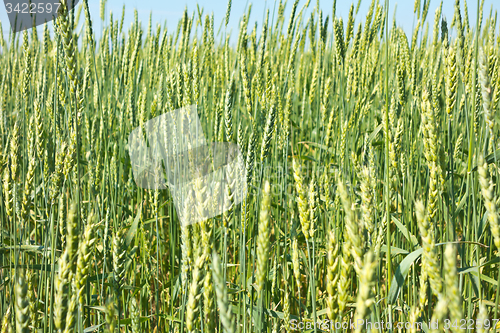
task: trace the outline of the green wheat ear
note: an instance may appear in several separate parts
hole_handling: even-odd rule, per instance
[[[67,250],[65,250],[59,260],[59,271],[55,279],[55,290],[54,315],[54,324],[58,332],[62,332],[66,326],[66,316],[68,312],[69,285],[71,279],[70,256]]]
[[[266,181],[263,188],[261,207],[259,218],[258,233],[257,241],[256,286],[257,293],[261,292],[266,281],[268,260],[270,225],[270,219],[271,221],[270,212],[271,201],[270,194],[270,185],[269,181]]]
[[[490,226],[491,232],[493,236],[493,240],[496,247],[500,249],[500,220],[496,203],[497,201],[495,197],[494,185],[492,181],[485,161],[483,156],[479,154],[478,163],[478,167],[479,181],[481,193],[484,199],[484,205],[486,209],[487,216]]]
[[[84,290],[87,282],[89,271],[89,264],[92,253],[96,239],[95,231],[96,225],[96,215],[91,214],[88,218],[83,235],[81,235],[81,239],[79,243],[77,266],[75,280],[75,287],[77,294],[77,298],[81,311],[84,304]]]
[[[461,293],[458,287],[457,280],[457,257],[455,247],[451,244],[447,244],[444,255],[444,277],[446,292],[446,296],[448,300],[449,314],[452,321],[456,320],[462,317],[462,300]]]
[[[30,301],[27,296],[27,291],[28,285],[23,277],[17,277],[15,284],[15,314],[16,328],[16,332],[25,333],[30,332],[29,325],[29,317],[30,319],[29,307]]]
[[[125,229],[122,229],[114,234],[113,239],[112,245],[113,263],[113,288],[116,296],[119,298],[124,283],[126,273],[125,268],[125,262],[127,251],[125,240]]]
[[[204,272],[202,268],[205,258],[202,252],[199,234],[199,228],[195,228],[193,240],[193,244],[195,255],[193,265],[191,282],[189,288],[188,300],[186,306],[186,327],[190,333],[195,330],[195,326],[199,320],[199,314],[201,313],[199,304],[201,296],[200,290],[204,280]]]
[[[231,311],[229,307],[227,292],[226,287],[226,283],[223,278],[222,271],[221,263],[218,255],[214,252],[212,255],[212,267],[218,306],[219,306],[219,312],[220,316],[219,318],[224,328],[225,332],[231,333],[235,332],[234,324]]]
[[[9,333],[14,332],[10,320],[11,322],[11,309],[9,306],[3,316],[2,322],[0,328],[0,332],[3,333]]]
[[[297,200],[297,204],[299,211],[299,217],[302,228],[302,231],[306,239],[309,239],[310,235],[310,218],[308,208],[308,202],[306,196],[306,188],[303,182],[301,167],[299,163],[297,158],[294,158],[292,162],[293,170],[293,175],[295,182],[295,187],[298,194]]]
[[[441,295],[442,291],[442,278],[439,273],[438,259],[435,246],[434,235],[434,229],[432,225],[429,221],[429,217],[426,214],[424,204],[420,201],[416,201],[415,207],[418,225],[421,234],[423,251],[422,258],[423,268],[425,272],[425,275],[429,277],[431,288],[434,295]]]
[[[361,272],[359,281],[360,281],[356,303],[356,309],[355,318],[362,319],[367,317],[367,313],[371,306],[376,301],[375,296],[372,289],[375,282],[375,272],[377,264],[374,255],[372,251],[368,251],[364,258],[363,263],[363,267]],[[356,332],[362,332],[362,325],[356,326]]]

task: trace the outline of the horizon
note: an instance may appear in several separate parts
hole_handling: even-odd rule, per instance
[[[207,0],[178,2],[172,4],[156,0],[131,1],[106,1],[105,12],[105,25],[109,22],[111,11],[115,20],[121,20],[123,5],[125,5],[124,32],[129,28],[134,19],[134,9],[137,9],[138,17],[143,29],[147,29],[151,14],[153,30],[158,24],[162,26],[166,25],[169,32],[175,31],[178,23],[187,7],[189,17],[195,12],[195,20],[198,20],[198,5],[203,14],[214,14],[214,30],[219,38],[223,32],[231,33],[231,43],[236,38],[241,17],[247,12],[248,6],[252,3],[252,8],[248,26],[250,31],[257,22],[257,31],[260,35],[260,29],[267,9],[269,9],[269,20],[273,24],[277,17],[277,8],[280,1],[250,1],[232,2],[230,17],[227,29],[223,24],[228,2],[211,2]],[[417,22],[417,14],[414,14],[414,1],[401,1],[401,4],[395,1],[389,1],[391,26],[395,15],[396,26],[401,27],[409,38]],[[355,10],[359,3],[359,11],[355,18],[355,29],[360,22],[364,22],[371,3],[369,0],[360,1],[344,2],[337,1],[336,12],[336,17],[342,17],[345,28],[351,5],[353,3]],[[323,14],[323,21],[329,16],[329,29],[332,29],[332,20],[333,6],[331,1],[320,0],[316,2],[311,0],[304,16],[309,17],[318,2]],[[95,37],[99,38],[104,25],[100,18],[100,2],[91,2],[89,6]],[[497,14],[500,7],[498,3],[494,4],[493,0],[484,0],[483,15],[483,25],[492,10],[493,17]],[[450,27],[454,16],[454,0],[444,0],[442,12]],[[477,16],[478,1],[468,1],[468,18],[471,29],[475,29]],[[430,1],[429,8],[425,24],[429,24],[429,33],[431,33],[436,9],[439,7],[440,1]],[[7,42],[11,30],[7,15],[6,10],[0,10],[0,16],[4,37]],[[286,27],[294,1],[285,1],[286,5],[284,14]],[[297,13],[306,4],[307,0],[300,0],[297,9]],[[82,11],[77,31],[84,25],[84,15]],[[465,21],[464,1],[460,1],[462,18]],[[52,34],[53,23],[49,21],[49,28]],[[454,36],[454,29],[450,29],[450,36]],[[36,28],[39,34],[43,25]],[[75,9],[75,12],[81,5],[81,0]],[[425,0],[419,4],[423,7]],[[425,27],[419,31],[425,31]],[[376,1],[382,5],[381,1]]]

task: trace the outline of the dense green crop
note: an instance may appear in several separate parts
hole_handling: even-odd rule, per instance
[[[136,17],[128,30],[112,13],[104,25],[105,2],[101,2],[102,37],[96,40],[87,1],[56,19],[52,38],[47,26],[11,35],[6,42],[0,30],[0,177],[0,304],[1,332],[131,332],[281,332],[301,328],[318,331],[341,322],[408,323],[416,330],[421,322],[425,330],[442,332],[446,325],[453,331],[475,327],[484,332],[499,319],[500,233],[498,183],[500,67],[496,13],[486,13],[478,2],[477,27],[470,26],[466,4],[456,0],[454,20],[447,22],[441,15],[441,7],[427,24],[429,1],[415,0],[415,29],[410,37],[388,17],[389,4],[373,0],[366,18],[355,28],[356,6],[345,21],[308,3],[299,5],[295,0],[290,16],[285,18],[282,0],[276,13],[266,12],[264,22],[249,23],[250,5],[231,41],[227,27],[232,2],[223,21],[215,23],[212,15],[186,11],[174,32],[150,21],[145,31]],[[220,216],[195,224],[181,227],[169,190],[145,190],[135,184],[127,145],[130,132],[163,113],[195,104],[208,142],[237,142],[243,153],[249,192],[245,199]],[[387,324],[377,331],[407,332],[410,328],[388,329]],[[368,331],[367,327],[348,327],[337,331]],[[329,319],[328,326],[311,324]]]

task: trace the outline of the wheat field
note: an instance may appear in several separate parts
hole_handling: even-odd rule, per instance
[[[339,17],[322,11],[317,1],[297,1],[285,3],[280,0],[276,12],[266,11],[261,22],[249,22],[251,6],[243,13],[232,13],[230,0],[222,22],[214,22],[214,15],[187,9],[173,31],[151,20],[143,27],[136,12],[131,27],[123,27],[125,9],[105,19],[105,0],[101,0],[100,17],[91,17],[87,0],[70,10],[63,3],[56,21],[23,32],[0,34],[0,332],[322,332],[479,332],[496,331],[500,296],[500,198],[498,188],[500,69],[500,38],[496,12],[483,8],[483,1],[455,1],[455,14],[449,22],[442,15],[442,4],[435,13],[429,13],[429,1],[414,0],[415,28],[409,36],[389,14],[393,3],[372,0],[366,17],[358,16],[359,0],[351,5],[348,18]],[[128,146],[129,133],[159,115],[195,104],[207,141],[237,143],[243,154],[248,194],[221,215],[190,225],[181,225],[169,189],[142,189],[134,180]],[[469,24],[468,6],[477,6],[476,27]],[[227,22],[239,14],[239,30],[230,34]],[[92,27],[100,20],[103,28],[98,34]]]

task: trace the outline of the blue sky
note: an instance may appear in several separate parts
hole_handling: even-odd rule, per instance
[[[106,6],[106,16],[109,20],[109,12],[112,11],[115,19],[120,19],[123,3],[126,7],[125,16],[125,27],[129,27],[133,19],[133,10],[137,7],[139,18],[142,22],[144,29],[146,29],[150,13],[152,13],[153,23],[166,23],[169,30],[173,32],[186,6],[190,14],[197,9],[196,4],[204,8],[204,14],[214,13],[215,21],[215,29],[217,30],[226,13],[227,1],[223,0],[174,1],[170,0],[108,0]],[[232,30],[232,37],[237,36],[238,23],[248,4],[252,1],[252,13],[249,26],[253,27],[254,21],[258,22],[259,32],[266,8],[270,9],[270,20],[277,5],[274,0],[269,1],[261,0],[250,1],[242,0],[233,0],[230,20],[228,28]],[[397,24],[410,34],[416,22],[413,11],[414,5],[414,0],[390,0],[390,9],[391,23],[395,6],[397,6],[396,17]],[[89,0],[92,18],[94,23],[94,29],[99,33],[101,24],[99,16],[100,5],[98,0]],[[349,1],[338,0],[336,16],[341,16],[346,23],[351,2]],[[443,13],[450,23],[453,15],[454,0],[443,0]],[[477,0],[468,0],[469,17],[471,25],[475,25]],[[435,11],[440,4],[439,0],[431,0],[429,12],[427,20],[431,30]],[[10,27],[4,6],[0,6],[0,19],[5,34],[7,35]],[[324,13],[324,17],[329,14],[331,24],[332,0],[319,0],[320,6]],[[485,18],[492,7],[494,11],[500,9],[500,0],[485,0]],[[371,0],[361,0],[361,4],[357,19],[364,19],[368,10]],[[293,0],[288,0],[286,13],[287,19],[292,7]],[[308,0],[299,0],[299,10]],[[314,6],[317,0],[311,0],[310,11]],[[354,0],[355,7],[359,0]],[[382,4],[385,0],[379,0]],[[83,14],[81,20],[83,23]]]

